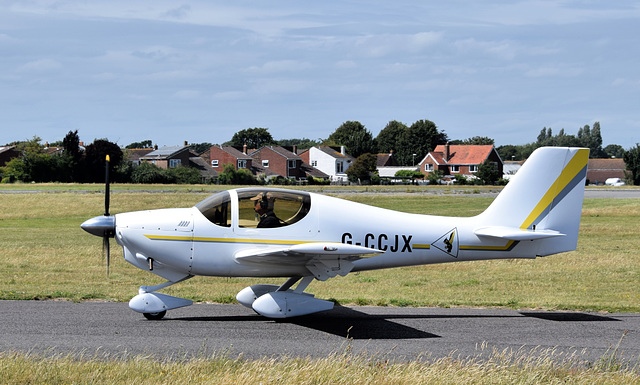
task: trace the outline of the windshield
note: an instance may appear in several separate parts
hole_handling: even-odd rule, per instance
[[[208,220],[218,226],[229,227],[231,226],[231,216],[230,212],[231,204],[230,195],[227,191],[223,191],[212,196],[202,201],[195,206]]]
[[[239,227],[248,228],[270,228],[287,226],[296,223],[306,216],[310,209],[310,197],[308,193],[295,191],[267,189],[247,189],[238,191],[239,207]]]

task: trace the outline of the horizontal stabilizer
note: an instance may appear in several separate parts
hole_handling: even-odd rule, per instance
[[[529,230],[517,228],[501,226],[490,226],[488,227],[484,227],[474,230],[474,234],[481,237],[490,237],[508,240],[520,241],[533,240],[565,236],[565,234],[552,230]]]

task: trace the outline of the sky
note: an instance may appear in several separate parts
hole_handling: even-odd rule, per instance
[[[543,126],[575,135],[580,127],[600,122],[604,144],[619,144],[628,149],[640,140],[640,3],[636,1],[534,1],[502,0],[470,1],[319,1],[91,0],[0,0],[0,145],[37,136],[48,142],[60,140],[72,129],[87,143],[103,137],[122,146],[149,139],[160,146],[203,142],[224,143],[242,128],[266,127],[275,139],[305,138],[325,139],[346,120],[360,121],[375,137],[392,119],[409,125],[421,119],[431,120],[453,140],[487,135],[498,145],[533,143]]]

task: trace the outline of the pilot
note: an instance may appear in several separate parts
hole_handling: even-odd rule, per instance
[[[282,221],[277,217],[273,211],[274,209],[275,198],[271,197],[268,193],[261,193],[250,200],[255,201],[254,210],[260,215],[260,220],[257,226],[259,228],[273,228],[283,226]]]

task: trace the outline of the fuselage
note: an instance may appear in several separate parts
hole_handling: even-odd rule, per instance
[[[524,257],[531,258],[536,256],[535,242],[517,242],[498,239],[488,243],[486,239],[480,240],[473,232],[478,226],[478,217],[443,217],[404,213],[370,206],[323,195],[285,190],[254,188],[227,191],[219,194],[229,194],[224,200],[224,221],[209,212],[213,209],[198,207],[156,210],[116,214],[116,241],[123,246],[125,259],[139,268],[153,272],[173,281],[189,275],[259,277],[304,276],[310,274],[304,265],[287,263],[266,264],[241,262],[235,257],[239,252],[250,250],[258,252],[306,243],[325,242],[351,244],[379,251],[379,255],[354,261],[354,271],[469,260]],[[259,220],[257,214],[251,213],[242,199],[265,191],[292,195],[301,194],[308,203],[307,212],[293,223],[274,228],[259,228],[249,222]]]

